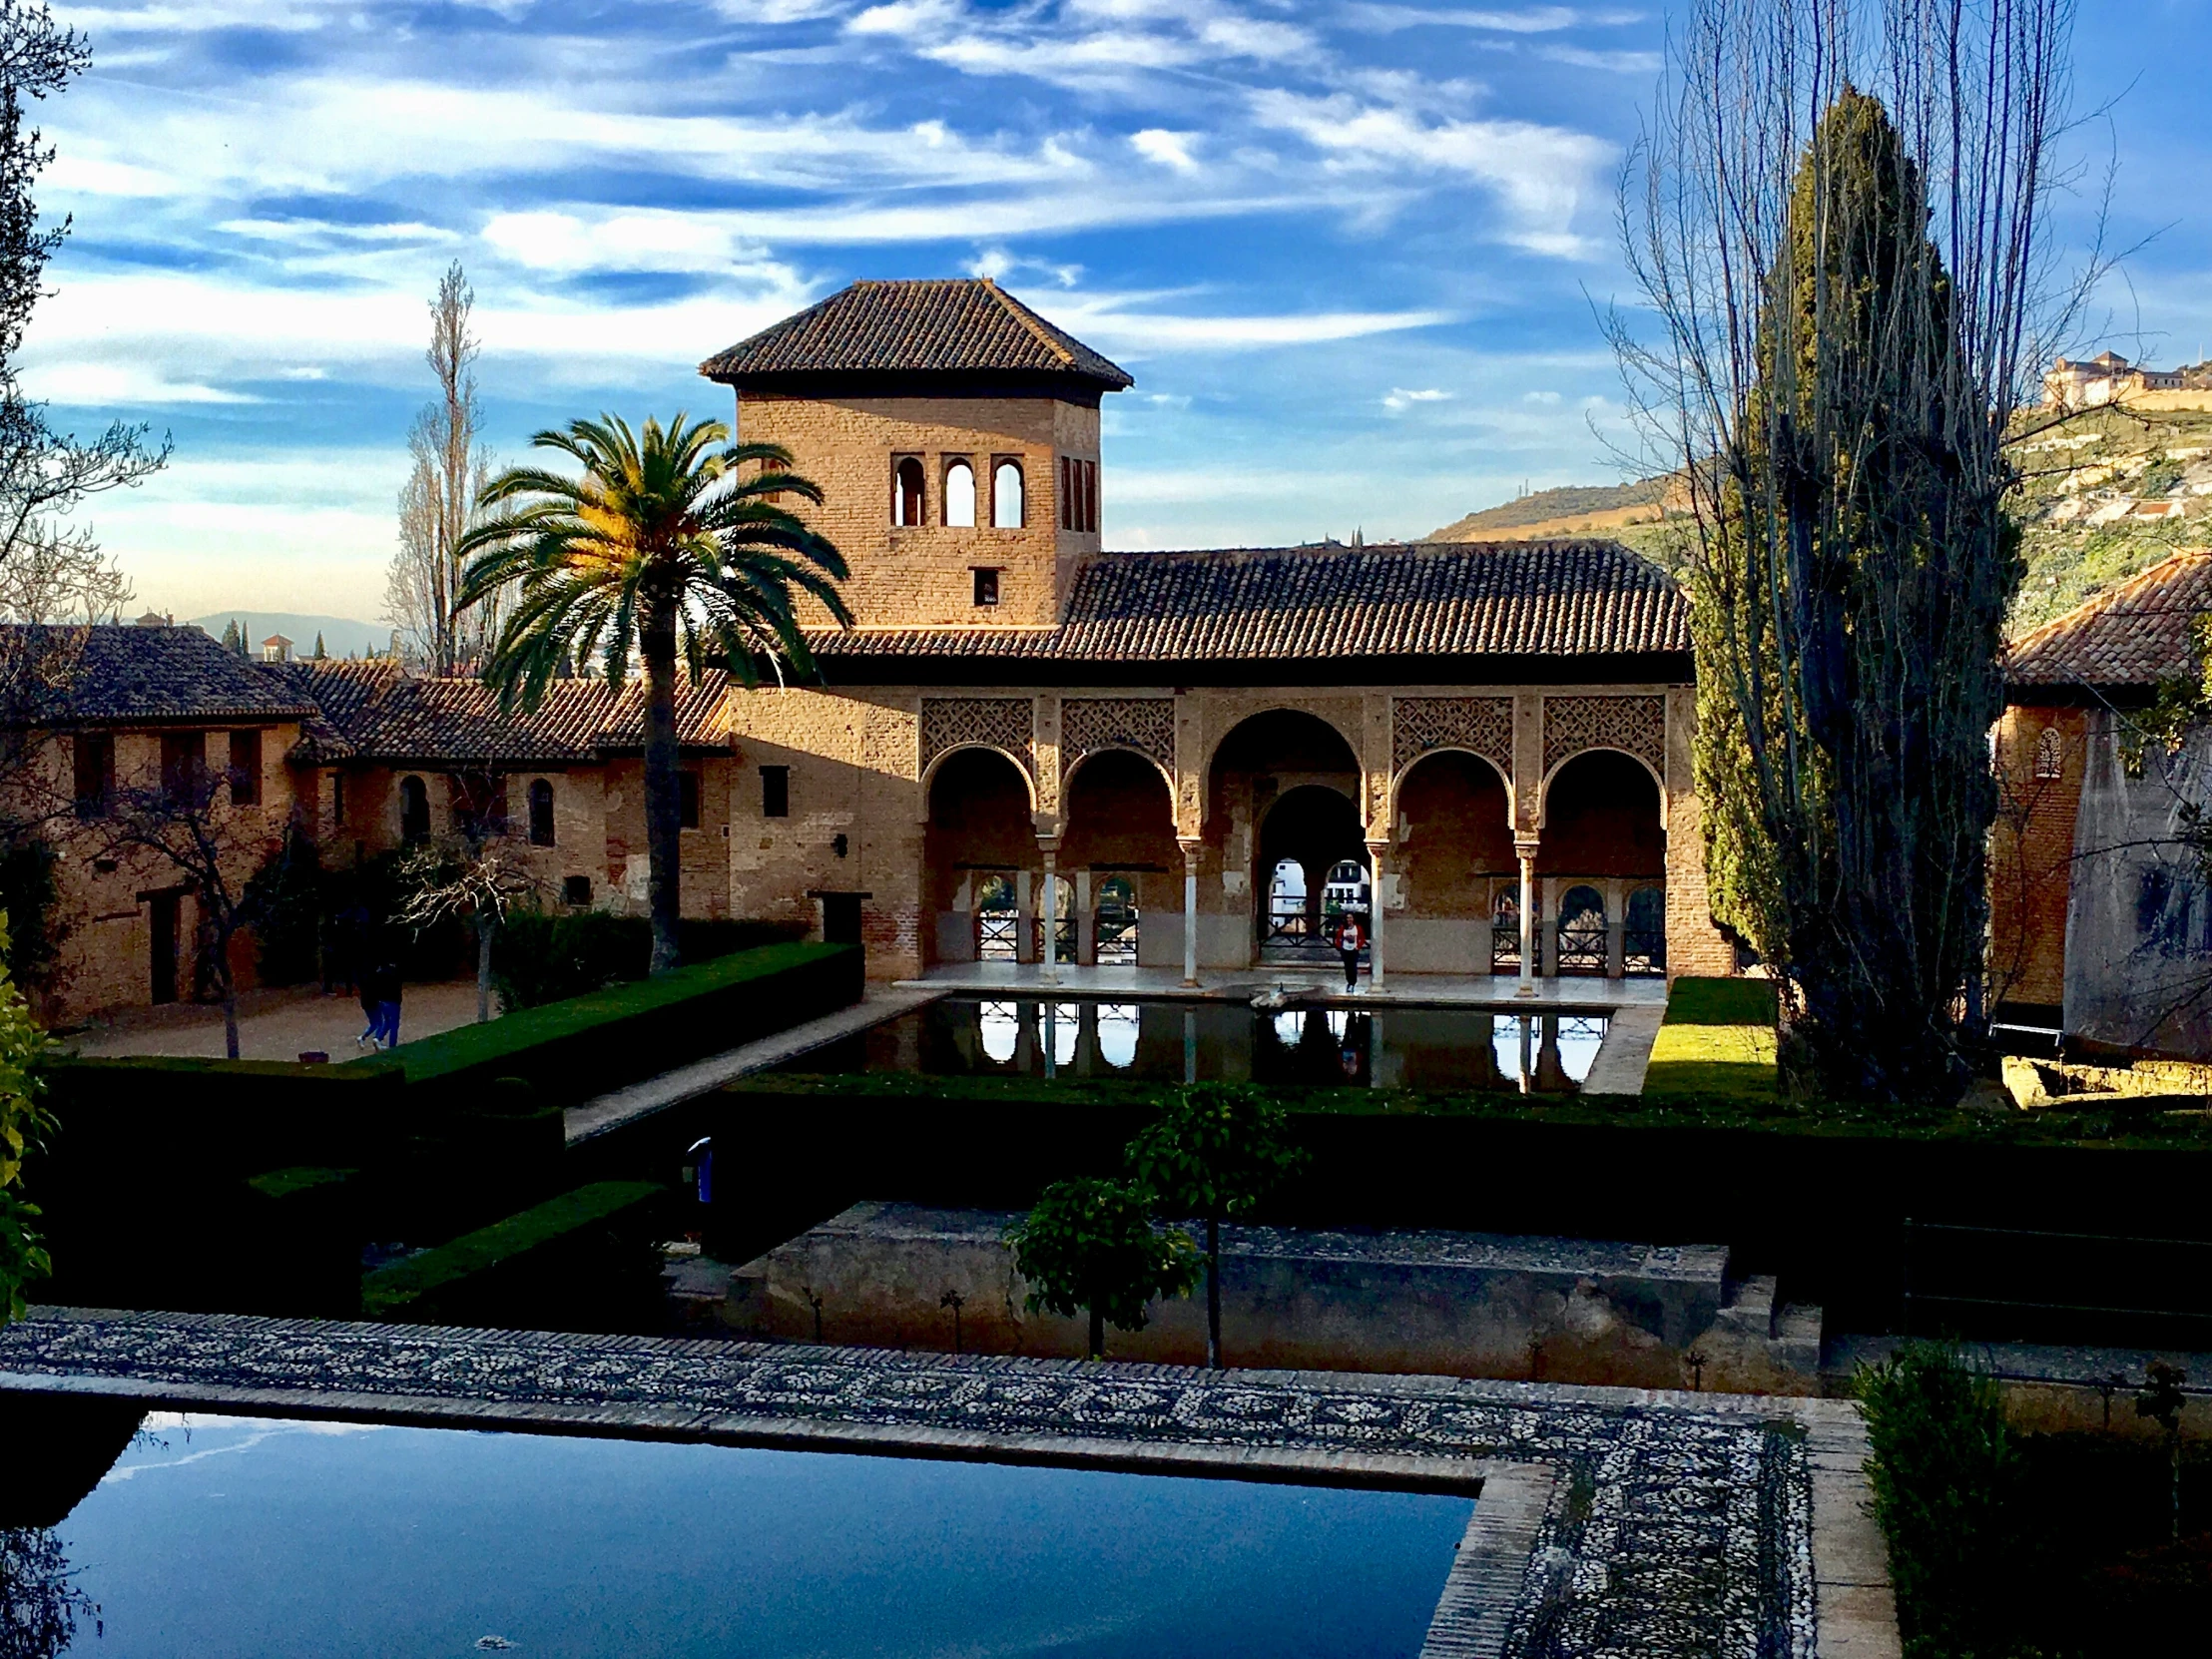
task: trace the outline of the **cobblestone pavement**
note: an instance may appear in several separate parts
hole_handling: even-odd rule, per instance
[[[1805,1432],[1788,1402],[1683,1404],[1680,1397],[1437,1379],[1234,1372],[695,1341],[508,1333],[206,1316],[41,1309],[0,1333],[0,1390],[66,1386],[207,1408],[406,1418],[459,1425],[673,1436],[743,1443],[830,1447],[1447,1488],[1481,1479],[1482,1465],[1544,1463],[1558,1471],[1521,1576],[1502,1653],[1522,1659],[1812,1659],[1815,1649],[1811,1466]]]

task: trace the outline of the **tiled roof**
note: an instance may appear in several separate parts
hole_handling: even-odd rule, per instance
[[[1074,376],[1111,390],[1134,384],[1126,372],[984,279],[862,280],[704,361],[700,372],[721,382],[797,374],[1037,373]]]
[[[2012,642],[2007,652],[2006,677],[2008,688],[2151,688],[2166,680],[2197,677],[2200,673],[2193,632],[2196,619],[2212,612],[2212,551],[2182,551]]]
[[[302,723],[301,739],[287,758],[301,764],[326,764],[353,757],[358,751],[349,733],[362,727],[368,708],[403,676],[397,666],[388,660],[320,661],[309,660],[264,665],[264,671],[290,687],[302,700],[313,703],[316,712]]]
[[[256,664],[227,649],[197,626],[106,625],[82,628],[7,625],[5,650],[50,657],[59,675],[51,697],[37,713],[41,722],[105,724],[288,720],[311,717],[315,706]]]
[[[863,630],[815,636],[814,649],[826,660],[903,656],[1044,659],[1074,662],[1230,662],[1347,660],[1368,657],[1644,655],[1689,652],[1688,608],[1677,586],[1655,567],[1615,542],[1400,543],[1355,548],[1100,554],[1078,567],[1063,624],[1051,629]]]
[[[615,688],[600,680],[556,681],[535,711],[501,713],[496,692],[476,680],[409,678],[384,665],[293,664],[285,670],[310,687],[343,748],[317,748],[300,759],[326,762],[351,756],[392,762],[553,764],[591,761],[606,753],[643,749],[643,687],[635,681]],[[679,742],[688,747],[726,747],[730,737],[725,701],[728,677],[718,670],[679,686],[677,717]]]

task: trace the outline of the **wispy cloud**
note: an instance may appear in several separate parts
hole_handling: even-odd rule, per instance
[[[1449,391],[1433,387],[1419,389],[1393,388],[1381,400],[1383,407],[1394,413],[1402,413],[1417,404],[1449,400],[1454,395]]]

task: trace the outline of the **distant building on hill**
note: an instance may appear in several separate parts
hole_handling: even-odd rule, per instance
[[[2045,406],[2079,408],[2104,404],[2140,391],[2212,390],[2212,361],[2163,372],[2137,364],[2108,349],[2092,358],[2078,361],[2059,356],[2043,377]]]

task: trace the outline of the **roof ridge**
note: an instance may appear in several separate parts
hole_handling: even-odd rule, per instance
[[[975,278],[986,292],[998,301],[1001,308],[1065,365],[1072,366],[1075,360],[1073,352],[1055,338],[1042,320],[998,286],[992,277]]]
[[[2176,567],[2188,562],[2212,559],[2212,548],[2179,549],[2155,564],[2087,598],[2072,609],[2015,638],[2004,648],[2007,656],[2019,655],[2071,629],[2083,627],[2104,614],[2124,597],[2147,586],[2172,579]]]

